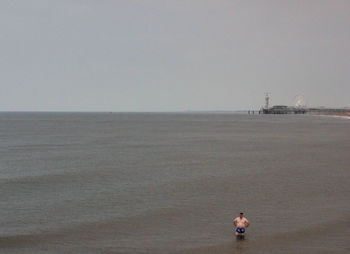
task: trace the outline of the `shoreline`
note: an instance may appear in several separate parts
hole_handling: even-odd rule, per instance
[[[350,113],[328,113],[330,114],[325,113],[319,114],[312,113],[309,115],[315,116],[330,117],[339,118],[346,119],[350,120]]]

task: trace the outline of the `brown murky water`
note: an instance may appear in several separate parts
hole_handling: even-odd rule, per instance
[[[269,116],[229,114],[135,114],[71,113],[0,113],[0,253],[349,253],[350,217],[350,120],[326,117],[289,115],[285,116]],[[231,220],[242,210],[252,223],[243,241],[237,241],[233,236]]]

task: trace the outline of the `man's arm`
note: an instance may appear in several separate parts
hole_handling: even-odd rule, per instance
[[[234,219],[233,221],[233,225],[236,226],[237,224],[237,219]]]
[[[248,227],[250,224],[250,222],[247,218],[245,223],[246,227]]]

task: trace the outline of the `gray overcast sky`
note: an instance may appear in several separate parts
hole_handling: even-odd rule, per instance
[[[295,95],[304,94],[309,106],[350,106],[350,0],[329,0],[277,1],[259,0],[129,0],[122,1],[94,0],[0,0],[0,111],[20,110],[67,111],[171,111],[194,110],[233,110],[259,108],[264,102],[264,92],[271,92],[271,103],[292,105]]]

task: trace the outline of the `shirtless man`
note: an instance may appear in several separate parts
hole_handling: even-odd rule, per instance
[[[246,228],[250,225],[250,223],[244,216],[243,218],[243,213],[241,212],[239,217],[238,217],[233,220],[233,224],[235,228],[235,234],[237,235],[242,234],[244,233]]]

